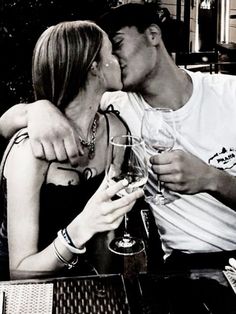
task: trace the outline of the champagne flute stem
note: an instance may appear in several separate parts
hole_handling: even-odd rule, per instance
[[[124,216],[124,236],[127,237],[129,236],[128,229],[128,217],[126,213]]]
[[[164,190],[164,188],[161,181],[160,181],[158,177],[157,185],[157,189],[159,196],[158,195],[159,200],[159,204],[162,205],[166,204],[165,203]]]
[[[162,185],[160,180],[159,179],[158,177],[157,185],[157,189],[160,194],[162,194]]]

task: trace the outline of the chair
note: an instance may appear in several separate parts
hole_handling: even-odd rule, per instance
[[[195,53],[188,52],[184,52],[176,54],[176,64],[180,66],[182,66],[187,69],[191,69],[193,71],[199,71],[197,70],[206,71],[212,73],[214,73],[212,72],[218,73],[218,53],[213,51],[209,51],[211,52],[193,52]]]

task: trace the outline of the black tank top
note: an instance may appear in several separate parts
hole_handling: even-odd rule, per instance
[[[101,183],[104,177],[104,171],[93,177],[91,169],[86,168],[80,176],[79,185],[70,185],[66,186],[43,182],[40,192],[40,206],[39,229],[39,237],[38,250],[40,251],[49,245],[57,236],[57,232],[61,229],[66,227],[83,209],[88,201],[95,192]],[[98,273],[110,273],[110,265],[114,264],[111,259],[115,259],[114,255],[107,248],[107,242],[108,232],[95,234],[86,244],[87,252],[81,256],[78,268],[70,271],[61,270],[60,275],[68,275],[77,274],[75,275]],[[6,179],[2,176],[2,183],[1,190],[3,198],[4,213],[2,223],[0,230],[0,256],[8,260],[7,227],[7,217],[6,213],[7,203]],[[109,145],[110,135],[110,130],[109,121],[107,115],[112,113],[119,117],[119,113],[109,106],[107,110],[99,113],[104,115],[106,119],[107,139],[107,146]],[[15,145],[28,136],[28,134],[24,132],[16,136],[12,145]],[[128,126],[124,123],[128,132],[129,134]],[[11,152],[9,148],[8,153]]]

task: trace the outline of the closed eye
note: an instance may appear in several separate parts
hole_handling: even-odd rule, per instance
[[[112,43],[113,51],[113,52],[119,49],[121,46],[123,40],[119,40],[121,41],[114,42]]]

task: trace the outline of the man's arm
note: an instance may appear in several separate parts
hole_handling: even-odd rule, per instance
[[[54,160],[63,161],[69,159],[72,166],[77,166],[80,155],[83,155],[83,150],[81,146],[77,135],[73,127],[64,115],[52,104],[46,100],[42,100],[29,104],[18,104],[9,109],[0,119],[0,134],[7,138],[11,137],[17,130],[27,126],[33,152],[36,157],[49,160]]]
[[[179,150],[175,150],[170,152],[164,153],[151,157],[150,161],[151,161],[153,170],[168,189],[179,193],[188,194],[194,194],[202,192],[207,192],[224,204],[232,209],[236,210],[236,178],[225,171],[216,168],[207,164],[195,156]]]

